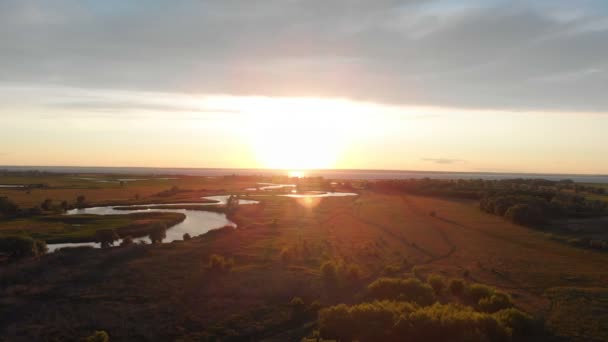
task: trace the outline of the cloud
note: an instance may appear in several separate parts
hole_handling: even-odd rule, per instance
[[[443,165],[449,164],[460,163],[464,163],[465,161],[460,159],[440,158],[424,158],[421,160],[431,162],[438,164],[445,164]]]
[[[319,0],[199,1],[125,3],[117,0],[81,3],[72,1],[34,2],[9,0],[0,2],[0,82],[165,92],[273,96],[331,96],[395,104],[514,110],[583,111],[608,111],[605,86],[608,82],[608,6],[601,0],[566,1],[440,0],[323,1]]]
[[[239,113],[239,110],[232,110],[216,108],[205,108],[194,106],[190,106],[166,104],[157,103],[135,102],[126,102],[102,100],[94,101],[76,101],[53,103],[52,106],[65,109],[76,110],[88,110],[110,112],[122,112],[131,110],[142,111],[165,112],[169,112],[174,113],[178,112],[195,113],[217,113],[230,114]]]

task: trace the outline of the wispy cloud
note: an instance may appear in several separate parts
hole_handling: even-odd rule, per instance
[[[460,159],[440,158],[424,158],[421,160],[438,164],[448,164],[463,163],[467,161]]]

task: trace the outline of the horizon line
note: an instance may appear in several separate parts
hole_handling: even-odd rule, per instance
[[[80,168],[84,169],[88,168],[103,169],[149,169],[153,170],[164,169],[191,170],[224,170],[261,171],[275,171],[279,172],[283,171],[287,172],[292,171],[312,172],[335,171],[367,172],[390,173],[425,173],[448,174],[480,174],[525,175],[537,175],[560,176],[576,176],[599,177],[608,177],[608,173],[604,174],[596,173],[566,173],[544,172],[529,172],[507,171],[452,171],[430,170],[416,170],[394,169],[360,169],[338,168],[302,169],[270,168],[248,168],[242,167],[238,168],[232,167],[169,167],[165,166],[161,167],[157,166],[109,166],[55,165],[0,165],[0,171],[4,168],[29,168],[33,169],[38,168]]]

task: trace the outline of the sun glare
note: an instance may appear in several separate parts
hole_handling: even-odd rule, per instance
[[[250,102],[246,112],[251,120],[249,136],[250,144],[260,166],[267,168],[295,170],[322,169],[336,167],[347,143],[347,130],[343,125],[346,120],[343,108],[340,108],[340,101],[307,98],[303,99],[278,99],[256,98]],[[294,177],[301,177],[302,172],[292,172]]]
[[[304,172],[300,171],[289,171],[288,174],[289,177],[292,178],[302,178],[306,176],[306,174]]]

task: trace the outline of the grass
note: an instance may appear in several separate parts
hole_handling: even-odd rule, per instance
[[[122,237],[127,236],[138,237],[148,235],[149,230],[157,224],[164,224],[170,227],[184,220],[185,215],[178,213],[137,213],[125,215],[52,215],[35,217],[23,219],[4,220],[0,222],[0,235],[22,235],[44,240],[48,243],[95,242],[95,234],[97,230],[106,229],[113,229]]]
[[[301,297],[306,304],[317,300],[324,306],[355,303],[360,290],[383,274],[389,264],[396,277],[409,275],[413,266],[417,276],[424,278],[431,274],[441,274],[446,278],[465,277],[467,281],[488,284],[510,294],[516,306],[535,315],[547,317],[550,329],[567,338],[604,338],[598,327],[608,326],[608,302],[588,294],[608,288],[608,254],[575,248],[549,239],[541,232],[512,224],[501,218],[480,212],[477,202],[363,192],[357,197],[306,199],[260,196],[261,205],[243,206],[229,217],[239,225],[238,229],[222,229],[188,241],[163,245],[66,252],[47,256],[39,260],[0,267],[0,336],[24,336],[20,340],[75,339],[90,335],[93,330],[107,330],[113,340],[174,340],[184,337],[199,338],[217,336],[249,340],[299,340],[315,327],[311,322],[290,320],[286,306],[293,297]],[[154,194],[178,183],[181,188],[198,190],[162,199],[168,202],[206,194],[234,191],[256,184],[250,180],[207,179],[192,177],[161,184],[128,184],[126,188],[78,189],[48,189],[31,192],[39,199],[64,191],[82,192],[94,203],[120,199],[126,201],[139,192],[141,204],[154,198]],[[341,265],[356,265],[361,271],[361,285],[332,291],[323,280],[319,268],[326,260]],[[212,254],[235,260],[230,273],[210,274],[207,265]],[[590,335],[583,335],[575,328],[583,316]],[[287,262],[280,257],[286,249],[291,255]],[[575,288],[564,293],[555,288]],[[28,195],[20,195],[24,202],[28,203]]]

